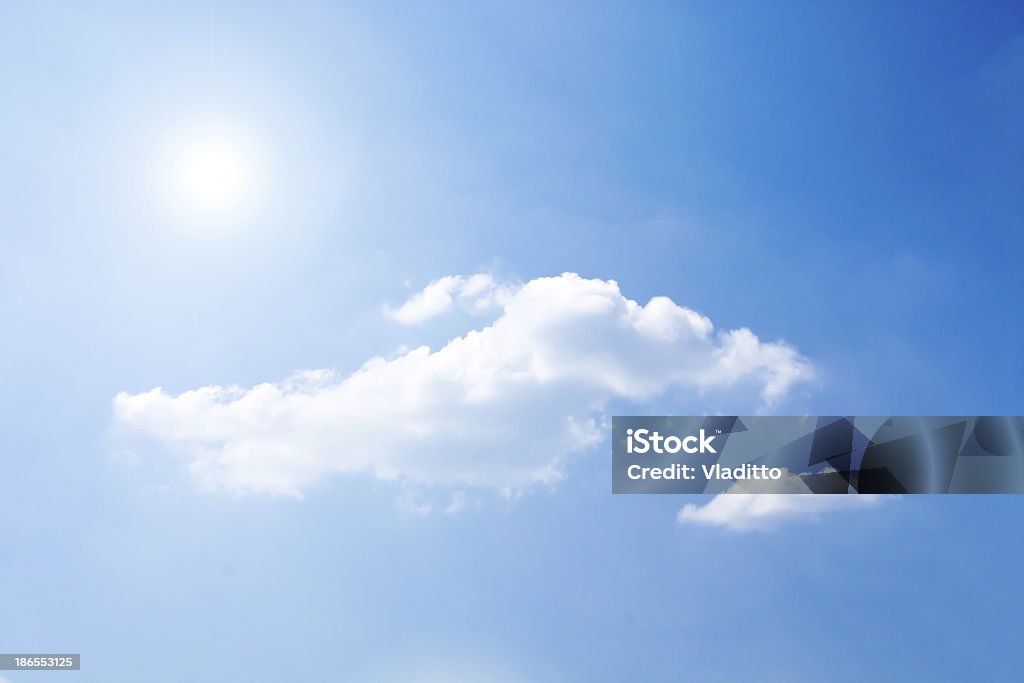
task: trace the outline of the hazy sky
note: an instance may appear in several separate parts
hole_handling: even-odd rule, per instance
[[[0,18],[0,652],[81,652],[81,673],[5,673],[0,682],[362,681],[1019,681],[1023,505],[1017,496],[914,496],[841,508],[778,509],[751,530],[680,522],[678,510],[703,498],[611,495],[606,418],[613,414],[1024,414],[1021,295],[1024,290],[1024,11],[1015,3],[328,3],[171,3],[4,3]]]

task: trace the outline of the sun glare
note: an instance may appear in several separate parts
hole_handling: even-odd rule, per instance
[[[175,174],[183,200],[203,211],[222,212],[237,206],[244,196],[247,183],[243,153],[225,137],[215,137],[204,140],[197,140],[182,150],[175,170]]]
[[[261,184],[262,159],[250,136],[225,126],[196,127],[182,132],[168,140],[159,160],[160,192],[168,209],[183,220],[205,224],[212,222],[223,223],[243,218],[250,214],[258,202],[262,191]]]

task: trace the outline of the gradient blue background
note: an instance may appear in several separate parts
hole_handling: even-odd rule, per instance
[[[6,674],[11,681],[660,680],[743,681],[1020,680],[1024,506],[1018,497],[918,497],[761,535],[676,526],[677,498],[611,496],[605,448],[577,461],[563,486],[510,503],[495,499],[455,517],[409,515],[385,484],[342,479],[298,501],[211,495],[190,487],[179,463],[159,454],[144,462],[119,458],[110,442],[110,400],[116,392],[276,380],[299,368],[352,368],[405,342],[441,343],[454,331],[437,325],[415,335],[382,319],[379,308],[440,275],[495,269],[524,279],[566,271],[617,280],[631,299],[664,294],[728,327],[748,325],[764,338],[791,341],[823,371],[808,408],[818,414],[1022,414],[1021,310],[1024,200],[1024,13],[1018,3],[417,3],[401,4],[185,2],[166,4],[24,2],[0,9],[0,651],[81,651],[80,674]],[[275,159],[274,205],[242,235],[198,239],[171,230],[146,197],[146,150],[182,118],[224,114],[259,129]]]

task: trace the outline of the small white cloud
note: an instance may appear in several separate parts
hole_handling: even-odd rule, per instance
[[[431,514],[434,510],[434,506],[431,502],[424,500],[419,497],[412,491],[405,491],[400,494],[396,500],[396,504],[399,510],[405,513],[418,516],[426,516]]]
[[[482,273],[469,276],[446,276],[432,282],[419,292],[412,296],[398,308],[384,306],[384,312],[386,316],[404,325],[415,325],[452,310],[458,305],[464,309],[476,313],[484,312],[499,305],[505,296],[512,292],[512,287],[499,285],[491,275]]]
[[[207,386],[173,395],[159,388],[138,394],[118,393],[113,402],[115,422],[158,440],[187,458],[192,475],[202,484],[235,492],[300,496],[304,490],[332,474],[363,474],[413,487],[486,488],[512,496],[531,486],[558,482],[570,455],[601,442],[610,400],[647,400],[672,392],[711,395],[741,406],[757,395],[767,405],[781,398],[793,385],[813,378],[813,367],[796,349],[782,342],[764,343],[747,328],[716,333],[709,319],[662,296],[642,305],[623,296],[616,282],[565,274],[516,285],[499,285],[488,275],[438,279],[392,314],[406,322],[422,320],[454,304],[497,309],[493,323],[455,338],[437,351],[421,346],[388,358],[375,357],[347,376],[328,370],[303,372],[279,382],[242,387]],[[454,501],[444,509],[459,510],[466,502]]]
[[[787,523],[820,519],[824,515],[847,510],[859,510],[877,506],[890,497],[871,494],[752,493],[724,493],[716,496],[703,506],[688,504],[681,509],[677,516],[677,522],[719,527],[734,531],[769,531]],[[778,490],[788,490],[784,482]]]
[[[459,513],[469,507],[480,503],[479,499],[468,497],[464,491],[456,491],[451,497],[444,509],[445,514],[453,515]]]
[[[457,490],[446,498],[440,498],[421,491],[405,490],[397,497],[396,504],[400,511],[417,516],[425,516],[435,513],[442,513],[448,515],[456,515],[468,508],[479,505],[482,501],[478,498],[468,496],[464,491]]]

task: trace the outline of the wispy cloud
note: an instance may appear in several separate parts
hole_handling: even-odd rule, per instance
[[[139,394],[119,393],[113,403],[116,423],[153,437],[187,457],[194,477],[205,485],[229,491],[295,495],[331,474],[360,473],[413,485],[490,488],[511,495],[529,487],[559,481],[569,454],[600,442],[606,405],[613,399],[645,400],[673,391],[713,394],[758,395],[769,404],[814,375],[811,363],[785,342],[765,343],[747,328],[715,333],[710,319],[660,296],[643,305],[623,296],[616,282],[565,275],[502,286],[488,276],[455,276],[436,281],[391,314],[404,322],[417,322],[446,309],[461,297],[468,307],[496,308],[493,323],[454,339],[436,351],[422,346],[390,359],[375,357],[347,377],[330,370],[304,371],[277,383],[265,383],[250,388],[207,386],[173,395],[159,388]]]

